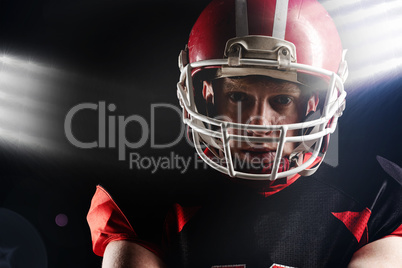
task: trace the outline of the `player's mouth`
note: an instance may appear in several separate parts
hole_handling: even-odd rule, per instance
[[[276,150],[266,147],[259,146],[261,147],[249,147],[241,149],[238,154],[235,155],[234,162],[235,166],[239,163],[239,169],[245,172],[260,174],[270,174],[272,166],[274,162],[276,154]]]
[[[261,148],[251,147],[249,148],[243,149],[242,152],[246,157],[250,159],[250,160],[255,158],[258,159],[264,159],[264,162],[267,162],[275,160],[276,150],[269,148],[263,147]]]

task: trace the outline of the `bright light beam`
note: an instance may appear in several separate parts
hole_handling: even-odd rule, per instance
[[[376,4],[370,7],[348,13],[342,13],[342,12],[338,15],[334,15],[333,18],[336,23],[338,28],[340,28],[353,24],[357,22],[366,20],[370,18],[376,18],[383,14],[383,20],[387,20],[387,14],[391,12],[396,12],[402,8],[402,1],[398,0],[394,0],[386,3]]]
[[[359,69],[354,71],[353,75],[351,75],[349,81],[348,79],[348,83],[357,83],[367,78],[377,79],[385,77],[393,71],[397,71],[398,69],[402,72],[402,57],[398,57],[400,58],[395,58],[391,59],[375,64],[370,64],[363,67]]]
[[[51,104],[47,98],[47,93],[52,85],[52,80],[48,78],[53,78],[56,73],[54,68],[50,68],[32,61],[26,61],[14,56],[4,55],[3,53],[0,57],[1,68],[0,71],[0,140],[4,142],[21,144],[25,146],[38,147],[49,149],[53,149],[58,148],[50,146],[53,142],[46,138],[47,125],[45,114],[51,111]]]
[[[334,12],[334,11],[339,9],[346,10],[355,5],[361,2],[361,0],[341,0],[335,1],[328,0],[321,2],[321,3],[328,12]]]
[[[326,1],[322,2],[324,6],[329,12],[333,12],[332,16],[343,40],[344,45],[349,51],[347,58],[350,68],[350,74],[348,82],[353,83],[371,78],[380,79],[395,71],[401,71],[402,53],[402,18],[400,15],[402,11],[402,1],[395,0],[378,3],[380,1],[342,0],[340,1]]]

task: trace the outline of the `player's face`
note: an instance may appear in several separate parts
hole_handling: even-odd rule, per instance
[[[240,78],[224,78],[216,80],[212,84],[204,83],[203,93],[206,100],[213,103],[216,109],[217,117],[231,122],[256,125],[277,125],[297,123],[302,122],[305,118],[306,114],[316,109],[318,103],[318,99],[314,94],[303,92],[297,84],[285,81],[259,76],[248,76]],[[257,143],[248,141],[244,142],[230,140],[230,146],[233,159],[239,161],[249,169],[257,169],[257,171],[260,167],[266,171],[267,165],[272,164],[277,150],[277,143]],[[230,134],[260,137],[279,137],[279,131],[254,131],[250,130],[228,129]],[[289,156],[297,144],[291,143],[285,143],[283,151],[283,157]],[[289,130],[286,136],[293,136],[297,134],[294,130]]]

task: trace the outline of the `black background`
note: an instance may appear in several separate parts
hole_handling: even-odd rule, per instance
[[[202,190],[205,180],[202,175],[190,179],[176,170],[159,171],[153,175],[149,170],[130,169],[127,161],[119,161],[117,148],[80,149],[73,146],[64,135],[64,118],[72,107],[84,102],[97,104],[101,101],[115,104],[117,109],[107,115],[121,116],[140,115],[150,123],[150,104],[167,103],[178,107],[176,96],[176,83],[178,78],[177,57],[186,42],[193,23],[209,1],[109,1],[105,0],[91,1],[0,1],[0,53],[58,70],[62,74],[54,77],[48,73],[29,72],[31,78],[41,81],[40,88],[32,93],[28,84],[21,96],[44,105],[27,111],[28,115],[21,120],[16,136],[26,131],[43,141],[30,145],[23,142],[23,136],[13,139],[1,138],[0,149],[0,217],[0,267],[39,267],[43,255],[49,267],[100,267],[101,259],[92,253],[89,229],[85,219],[95,187],[99,183],[108,186],[120,195],[115,199],[131,200],[134,207],[140,202],[157,204],[174,195],[178,189]],[[348,85],[348,97],[347,108],[339,124],[339,139],[336,144],[339,154],[339,168],[345,167],[345,175],[350,168],[364,169],[366,159],[381,155],[401,165],[401,126],[402,80],[400,67],[378,77],[367,76]],[[181,134],[181,123],[179,115],[171,110],[156,112],[156,141],[162,143],[171,141]],[[81,141],[94,141],[97,137],[98,129],[97,112],[88,110],[75,118],[73,126],[74,133]],[[134,151],[144,156],[168,156],[172,152],[181,156],[194,157],[194,151],[183,138],[176,147],[164,149],[153,149],[149,143]],[[349,54],[359,53],[360,48],[366,44],[347,37],[354,30],[374,39],[380,34],[358,25],[339,27],[345,47],[349,47]],[[368,54],[364,62],[350,60],[350,76],[356,75],[360,65],[376,65],[376,58]],[[139,126],[134,124],[127,128],[127,136],[131,140],[138,140],[141,134]],[[33,262],[26,253],[42,245],[44,249]],[[68,225],[61,227],[54,220],[60,212],[68,217]],[[27,72],[18,64],[13,70],[16,74]],[[389,58],[401,55],[401,51],[392,51]],[[9,72],[8,67],[3,62],[1,72]],[[4,81],[0,80],[0,92],[4,87]],[[12,254],[3,253],[16,247]],[[368,5],[380,1],[370,1]],[[0,99],[2,105],[8,104]]]

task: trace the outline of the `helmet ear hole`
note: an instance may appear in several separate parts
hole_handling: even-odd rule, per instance
[[[212,83],[211,83],[208,81],[203,81],[203,87],[202,91],[203,97],[207,103],[207,104],[211,103],[214,104],[214,92],[212,87]]]
[[[214,105],[214,95],[212,83],[211,81],[216,77],[217,69],[213,68],[209,69],[200,70],[194,74],[192,81],[193,81],[194,95],[194,99],[198,112],[199,112],[205,115],[212,116],[216,115]]]
[[[307,102],[306,115],[307,118],[309,114],[314,113],[317,109],[319,102],[319,96],[317,92],[313,92],[310,96]]]

